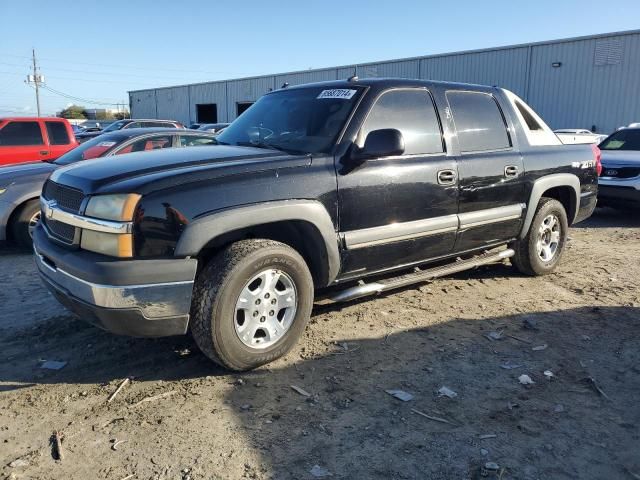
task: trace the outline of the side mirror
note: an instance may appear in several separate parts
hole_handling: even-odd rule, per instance
[[[364,145],[361,149],[354,150],[352,157],[357,160],[363,160],[380,157],[399,155],[403,154],[405,150],[405,145],[402,133],[396,129],[378,129],[370,132],[366,137]]]

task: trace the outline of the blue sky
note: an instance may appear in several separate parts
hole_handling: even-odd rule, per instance
[[[314,2],[284,0],[260,1],[214,1],[122,0],[68,2],[43,0],[19,1],[0,0],[0,116],[35,113],[34,90],[23,82],[29,72],[31,49],[35,48],[48,87],[65,94],[105,103],[128,102],[127,91],[151,87],[256,75],[497,46],[640,28],[640,0],[601,2],[566,0],[528,2],[460,0],[456,1],[400,0],[385,2],[351,0]],[[42,95],[43,114],[51,114],[73,101],[45,89]]]

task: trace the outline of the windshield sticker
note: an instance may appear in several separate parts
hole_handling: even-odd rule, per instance
[[[101,142],[96,146],[103,147],[111,147],[115,145],[117,143],[113,141],[103,141],[105,142]]]
[[[346,99],[351,99],[358,90],[352,89],[331,89],[329,90],[323,90],[317,97],[317,99],[331,98]]]

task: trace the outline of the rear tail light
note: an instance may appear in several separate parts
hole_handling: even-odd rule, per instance
[[[591,146],[593,151],[595,162],[597,176],[601,176],[603,168],[602,166],[601,159],[601,151],[597,145],[593,144]]]

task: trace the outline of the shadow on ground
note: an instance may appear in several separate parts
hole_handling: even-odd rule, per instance
[[[594,307],[484,319],[458,318],[431,327],[407,330],[384,337],[316,345],[303,361],[280,361],[276,366],[247,373],[216,403],[234,411],[245,448],[258,453],[259,463],[245,463],[245,478],[314,479],[310,472],[315,465],[330,472],[335,479],[437,479],[495,477],[526,479],[549,478],[633,478],[629,472],[640,472],[637,450],[640,439],[640,309],[631,307]],[[0,367],[0,380],[5,382],[54,383],[100,383],[133,375],[141,379],[183,380],[226,375],[197,352],[183,357],[180,352],[196,347],[187,339],[142,340],[116,337],[64,317],[2,343],[11,358]],[[178,410],[164,411],[165,405],[157,407],[171,418],[149,432],[162,428],[184,435],[179,428],[188,421],[200,426],[187,432],[192,450],[210,452],[214,441],[206,427],[215,425],[215,407],[187,394]],[[230,478],[227,470],[217,472],[207,461],[214,457],[204,455],[193,470],[194,478]],[[34,367],[38,358],[69,361],[62,371],[45,373]],[[175,445],[165,439],[156,452],[157,457],[171,458]],[[412,401],[402,402],[384,391],[397,388],[413,395]],[[142,452],[150,447],[142,434],[129,448]],[[437,395],[443,385],[457,393],[454,398]],[[501,339],[492,341],[483,336],[489,331],[504,332]],[[493,473],[484,470],[485,462],[495,462],[501,469]],[[536,383],[522,386],[518,379],[524,373]],[[554,376],[549,380],[543,372],[550,370]],[[292,384],[304,390],[302,394],[291,388]],[[206,393],[205,382],[196,386]],[[450,423],[429,419],[418,412]]]

